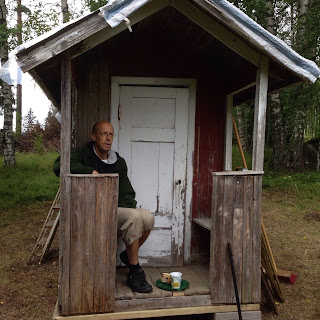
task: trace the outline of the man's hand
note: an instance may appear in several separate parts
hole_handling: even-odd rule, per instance
[[[92,174],[96,175],[99,174],[95,169],[92,173]]]

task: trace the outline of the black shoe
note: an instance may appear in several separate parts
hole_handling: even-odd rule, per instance
[[[131,291],[142,293],[148,293],[152,291],[153,289],[151,285],[146,281],[146,277],[144,271],[140,268],[136,270],[129,270],[129,272],[127,278],[127,285],[133,290]]]
[[[129,265],[129,261],[128,257],[127,252],[125,249],[124,251],[120,253],[120,258],[121,262],[127,266],[128,267]]]

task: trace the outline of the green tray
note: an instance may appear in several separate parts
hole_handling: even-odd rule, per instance
[[[161,281],[159,278],[156,282],[156,285],[161,289],[169,291],[181,291],[187,289],[189,286],[189,282],[185,280],[182,279],[180,288],[179,289],[175,289],[171,287],[171,284],[161,282]]]

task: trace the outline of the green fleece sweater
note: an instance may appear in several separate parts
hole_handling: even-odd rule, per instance
[[[93,141],[81,148],[71,152],[70,163],[70,169],[72,174],[91,174],[95,169],[100,173],[97,165],[97,161],[102,161],[94,154],[93,147]],[[117,161],[112,165],[105,165],[112,167],[112,172],[119,173],[119,191],[118,206],[126,208],[136,208],[135,193],[128,178],[127,173],[127,166],[125,160],[117,154]],[[58,157],[55,162],[53,168],[56,175],[59,176],[60,172],[60,157]]]

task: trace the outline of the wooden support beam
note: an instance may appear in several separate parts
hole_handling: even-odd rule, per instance
[[[60,268],[59,281],[59,304],[61,307],[62,297],[64,297],[65,301],[61,310],[61,314],[66,315],[69,311],[68,303],[69,295],[69,260],[65,259],[70,255],[70,216],[67,214],[70,210],[71,185],[70,180],[67,176],[70,172],[71,133],[71,63],[70,52],[67,50],[61,57],[61,166],[60,170],[61,188],[61,200],[60,204],[61,208],[59,245],[60,249],[59,254],[59,264]]]
[[[174,7],[186,16],[192,21],[201,27],[209,33],[241,56],[255,65],[259,67],[260,54],[252,48],[248,46],[249,45],[234,34],[234,33],[228,30],[221,25],[188,1],[182,0],[172,0],[172,6]],[[205,1],[196,1],[199,5],[203,7],[211,13],[213,6]]]
[[[266,111],[267,103],[268,81],[269,59],[266,57],[261,57],[261,62],[259,70],[257,72],[256,90],[255,103],[254,131],[253,138],[252,166],[252,170],[259,171],[263,170],[264,155],[265,135]]]
[[[232,136],[233,132],[232,128],[233,108],[233,95],[228,95],[227,98],[226,114],[225,133],[225,137],[224,158],[224,170],[227,171],[231,171],[232,169]]]

